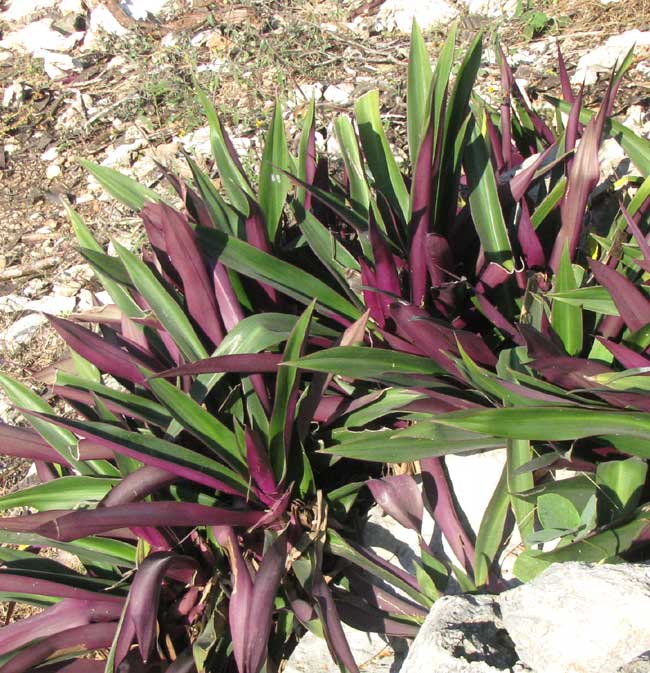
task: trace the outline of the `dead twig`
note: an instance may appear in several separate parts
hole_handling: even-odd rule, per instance
[[[52,256],[33,262],[16,266],[13,266],[0,271],[0,281],[10,280],[27,276],[40,274],[41,272],[54,266],[60,263],[60,258],[57,256]]]

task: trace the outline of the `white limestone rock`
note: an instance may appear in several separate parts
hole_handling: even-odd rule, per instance
[[[54,52],[66,52],[72,49],[82,39],[84,34],[80,32],[64,35],[51,28],[52,19],[43,19],[29,24],[5,35],[0,42],[0,49],[15,50],[20,52],[34,54],[39,51],[46,45],[48,50]]]
[[[381,6],[377,15],[374,28],[378,31],[399,31],[405,33],[411,33],[414,18],[422,30],[426,31],[432,28],[446,25],[458,17],[460,12],[456,6],[446,0],[387,0]]]
[[[0,13],[3,20],[13,23],[19,23],[28,21],[30,17],[42,11],[54,8],[57,4],[59,0],[11,0],[7,9]]]
[[[436,601],[412,645],[400,673],[482,673],[523,672],[527,670],[518,660],[516,652],[500,618],[497,600],[493,596],[480,595],[476,596],[447,596]]]
[[[580,85],[583,81],[587,85],[593,85],[597,80],[599,74],[608,75],[616,63],[620,63],[634,44],[638,47],[650,47],[650,31],[642,31],[635,29],[611,37],[602,45],[586,53],[580,58],[575,72],[571,79],[572,83]]]
[[[399,664],[402,660],[401,655],[396,655],[391,646],[385,639],[376,634],[359,631],[343,624],[343,628],[351,650],[356,662],[364,673],[395,673],[399,668]],[[325,641],[309,631],[301,640],[289,659],[282,673],[340,673],[340,670],[332,658]]]
[[[48,320],[42,313],[31,313],[22,317],[0,333],[0,349],[10,355],[17,353],[21,347],[30,341],[44,324]]]
[[[650,624],[646,616],[650,613],[650,564],[612,564],[596,565],[574,562],[553,565],[530,582],[502,594],[499,598],[504,625],[513,641],[520,659],[538,673],[616,673],[618,669],[650,649]]]
[[[466,3],[468,14],[494,18],[500,18],[514,15],[517,8],[517,0],[468,0]]]

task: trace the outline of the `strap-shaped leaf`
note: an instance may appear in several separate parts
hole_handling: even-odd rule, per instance
[[[155,315],[177,345],[184,357],[190,360],[197,360],[207,357],[207,353],[185,313],[172,296],[161,284],[147,265],[131,252],[116,242],[115,247],[133,283],[152,309]]]
[[[377,91],[373,90],[361,97],[355,105],[355,114],[361,142],[368,165],[376,184],[377,190],[384,195],[399,218],[404,223],[408,222],[409,206],[409,195],[400,170],[392,153],[382,125],[379,109],[379,96]]]
[[[291,167],[284,126],[279,102],[276,102],[270,128],[268,132],[264,148],[259,178],[259,204],[264,216],[270,242],[273,244],[277,236],[278,227],[289,188],[289,181],[285,173],[279,170],[289,171]]]
[[[78,159],[81,166],[91,173],[104,189],[108,192],[116,199],[128,207],[136,211],[140,210],[146,202],[157,202],[162,199],[157,193],[149,189],[132,179],[111,168],[93,163],[82,159]]]

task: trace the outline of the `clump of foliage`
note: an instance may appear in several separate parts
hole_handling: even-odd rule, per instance
[[[466,592],[502,589],[498,559],[513,514],[527,550],[516,561],[520,578],[532,577],[550,562],[576,558],[599,561],[641,551],[650,527],[644,505],[648,450],[647,356],[650,309],[644,284],[650,253],[642,228],[650,183],[647,178],[609,226],[586,227],[590,196],[598,180],[598,148],[603,132],[617,137],[641,172],[649,174],[648,143],[607,118],[628,58],[615,73],[599,112],[591,117],[571,88],[560,56],[566,125],[559,113],[552,129],[529,107],[502,57],[503,103],[494,110],[472,93],[481,59],[480,37],[471,44],[452,82],[455,30],[432,70],[419,29],[413,28],[407,104],[410,167],[398,166],[382,128],[376,91],[357,101],[354,122],[343,116],[335,124],[343,156],[343,180],[333,178],[325,158],[316,157],[314,105],[307,112],[296,158],[288,149],[279,105],[271,121],[255,191],[213,107],[200,93],[210,124],[214,158],[223,191],[188,157],[193,185],[162,169],[184,206],[175,210],[156,193],[102,166],[85,166],[113,196],[140,214],[149,242],[141,257],[116,243],[117,257],[107,256],[76,212],[70,215],[81,250],[114,302],[72,319],[50,319],[71,350],[71,366],[59,369],[53,391],[77,410],[75,418],[60,416],[26,387],[2,375],[0,383],[34,429],[1,426],[2,451],[35,461],[42,484],[0,498],[1,508],[27,506],[36,512],[0,519],[1,596],[46,608],[43,612],[0,630],[0,673],[31,671],[193,671],[254,673],[275,671],[307,629],[325,638],[336,662],[347,671],[358,671],[341,625],[410,638],[452,577]],[[504,472],[478,531],[467,530],[445,468],[444,455],[507,448]],[[359,544],[359,527],[373,502],[420,537],[421,555],[414,577]],[[426,507],[456,558],[435,555],[421,530]],[[76,555],[81,571],[39,554],[47,547]],[[385,464],[419,461],[420,476],[390,474]],[[557,482],[552,472],[563,466],[577,475]],[[83,658],[96,649],[109,651],[106,660]],[[558,538],[552,552],[537,548]]]

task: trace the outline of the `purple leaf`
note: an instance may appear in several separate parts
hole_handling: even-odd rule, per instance
[[[435,135],[433,110],[435,107],[432,103],[432,113],[419,151],[414,169],[412,188],[412,213],[409,228],[411,235],[409,255],[409,267],[411,290],[411,301],[416,307],[423,304],[427,288],[427,273],[425,247],[425,240],[431,224],[434,169],[433,164],[434,141]],[[432,279],[434,285],[439,285],[439,278]]]
[[[149,362],[136,358],[92,332],[69,321],[48,315],[48,320],[70,348],[93,364],[101,370],[114,376],[141,385],[145,385],[145,378],[139,370],[137,365],[150,366]]]
[[[87,510],[53,510],[43,513],[26,515],[21,517],[9,517],[0,519],[0,529],[21,532],[32,532],[56,540],[68,542],[91,535],[97,535],[125,527],[140,526],[193,528],[202,525],[217,525],[249,527],[254,526],[265,513],[248,510],[230,510],[191,503],[179,502],[161,502],[139,502]]]
[[[347,569],[346,572],[350,580],[350,586],[352,592],[361,596],[366,602],[380,610],[395,615],[401,615],[407,617],[418,617],[423,618],[427,616],[428,610],[421,606],[405,598],[398,596],[381,586],[373,584],[369,579],[366,574],[354,569]]]
[[[596,337],[614,356],[624,368],[629,369],[644,368],[650,366],[650,359],[639,353],[621,344],[610,341],[600,337]]]
[[[635,332],[644,327],[650,322],[650,302],[640,290],[625,276],[619,273],[614,269],[595,260],[590,259],[589,264],[596,280],[607,289],[618,310],[620,316],[631,331]]]
[[[213,279],[215,294],[216,298],[226,330],[231,331],[244,317],[244,313],[235,293],[227,270],[222,263],[218,262],[214,265],[213,274]]]
[[[611,81],[596,117],[589,122],[576,153],[569,172],[566,192],[561,205],[561,226],[555,241],[549,262],[551,269],[557,274],[565,245],[568,245],[569,256],[572,261],[580,238],[585,210],[590,194],[596,185],[600,176],[598,154],[602,133],[611,96]]]
[[[0,591],[4,592],[48,596],[65,599],[72,599],[76,601],[87,602],[93,605],[98,602],[114,604],[120,606],[124,603],[124,597],[106,593],[97,592],[50,580],[34,578],[13,573],[7,569],[0,569]],[[0,630],[3,635],[5,630]],[[39,515],[28,515],[35,517]],[[0,519],[4,521],[8,519]]]
[[[499,132],[497,128],[492,120],[490,115],[486,115],[485,119],[489,143],[491,150],[491,158],[494,164],[496,174],[499,174],[504,170],[504,160],[501,148],[501,140]]]
[[[249,616],[255,623],[255,628],[250,629],[250,623],[247,629],[244,653],[246,665],[245,670],[240,673],[259,673],[267,657],[268,641],[273,622],[274,601],[280,585],[285,570],[286,550],[286,535],[281,535],[267,550],[260,564],[259,569],[254,580],[251,600],[249,606]]]
[[[510,180],[508,184],[511,195],[514,201],[518,202],[523,199],[540,167],[556,147],[556,142],[542,152],[538,154],[536,159],[528,166],[518,171]]]
[[[155,374],[154,376],[166,378],[171,377],[198,374],[224,372],[245,374],[262,373],[276,373],[282,358],[282,354],[266,353],[254,353],[250,354],[239,354],[218,356],[201,360]]]
[[[517,233],[519,243],[528,269],[536,267],[544,267],[546,261],[544,252],[542,246],[532,223],[528,206],[525,199],[521,199],[521,211]]]
[[[99,649],[105,649],[110,648],[117,628],[117,622],[84,625],[69,629],[50,636],[22,651],[5,664],[0,670],[4,673],[28,673],[31,669],[57,653],[64,651],[73,651],[77,650],[88,652]]]
[[[425,260],[431,283],[434,288],[440,287],[444,283],[447,272],[453,269],[453,256],[447,239],[443,236],[432,233],[428,233],[424,241],[425,251]]]
[[[224,336],[213,290],[201,253],[196,242],[194,233],[184,216],[173,208],[164,204],[147,204],[143,210],[159,209],[167,251],[171,261],[181,279],[189,313],[214,345],[218,345]]]
[[[385,326],[385,317],[379,293],[375,291],[377,286],[377,283],[374,272],[366,261],[361,257],[359,261],[361,272],[361,281],[363,288],[363,294],[364,302],[372,318],[381,329]]]
[[[11,426],[0,422],[0,442],[3,454],[32,460],[59,464],[69,468],[67,461],[63,458],[33,430]],[[110,459],[114,457],[112,451],[97,447],[81,451],[80,460],[93,460]]]
[[[401,638],[414,638],[417,634],[420,627],[415,624],[392,619],[389,615],[376,609],[355,597],[347,596],[336,597],[335,601],[338,612],[342,620],[351,627],[365,632],[378,633]]]
[[[474,566],[475,556],[474,546],[462,523],[458,513],[443,459],[439,458],[428,458],[420,461],[422,470],[423,492],[425,499],[429,504],[434,521],[446,539],[455,556],[467,572],[471,573]]]
[[[389,515],[403,526],[420,533],[422,528],[423,508],[422,496],[419,488],[412,475],[404,474],[367,481],[367,485],[377,503],[385,513]]]
[[[305,174],[304,178],[306,183],[310,185],[314,183],[317,169],[315,125],[313,115],[312,114],[312,122],[307,139],[305,159]],[[305,188],[304,193],[304,201],[303,206],[306,211],[311,211],[313,194]]]
[[[27,644],[32,641],[52,636],[64,630],[79,627],[91,623],[113,621],[119,620],[122,610],[123,599],[118,603],[98,600],[99,594],[95,594],[95,598],[91,600],[82,600],[66,598],[39,613],[4,626],[0,631],[0,655],[6,654]]]
[[[342,627],[339,615],[330,590],[320,571],[312,582],[312,594],[318,603],[320,610],[320,616],[327,645],[334,659],[345,667],[349,673],[360,673],[351,651],[350,647]]]
[[[569,103],[573,103],[575,97],[574,97],[564,59],[561,52],[559,43],[558,41],[557,46],[558,68],[563,98]]]
[[[202,227],[211,228],[216,227],[205,203],[196,192],[160,163],[156,162],[158,166],[183,202],[188,213],[193,220]]]
[[[146,465],[124,476],[120,481],[99,503],[98,507],[109,507],[138,501],[175,482],[179,478],[165,469]]]
[[[163,580],[169,570],[188,570],[192,572],[197,571],[198,563],[192,558],[166,552],[158,552],[149,555],[140,565],[134,579],[130,590],[122,627],[117,640],[115,658],[115,666],[119,666],[131,647],[133,632],[137,638],[142,659],[146,663],[149,659],[153,651],[156,639],[156,628],[158,608]]]
[[[374,258],[376,287],[380,290],[390,293],[397,296],[401,296],[401,289],[398,275],[392,253],[382,233],[377,226],[374,216],[371,211],[369,215],[368,230],[369,238],[372,248]],[[384,316],[388,314],[388,307],[392,300],[384,294],[378,293],[378,300],[381,306]]]
[[[245,435],[247,458],[247,462],[251,476],[263,493],[269,495],[277,492],[277,484],[269,460],[268,454],[259,437],[256,432],[246,427]]]
[[[258,206],[253,202],[249,200],[250,215],[246,220],[245,225],[247,242],[251,245],[268,254],[272,253],[264,218]],[[278,298],[276,290],[272,287],[265,283],[257,282],[272,303],[276,305]]]
[[[130,433],[104,423],[87,423],[63,417],[26,410],[22,411],[84,436],[79,441],[80,452],[83,448],[89,450],[97,446],[110,449],[114,452],[139,460],[148,465],[162,469],[182,478],[234,495],[240,495],[240,490],[198,469],[186,466],[179,461],[171,460],[147,453],[143,453],[141,445],[137,443],[131,443]],[[137,438],[142,441],[142,437]]]
[[[511,337],[516,344],[520,345],[524,345],[524,339],[518,331],[488,299],[482,293],[477,293],[476,297],[479,303],[481,310],[491,323]]]
[[[226,548],[231,562],[233,589],[230,600],[229,611],[230,628],[234,654],[239,673],[258,673],[266,659],[268,642],[273,620],[274,600],[284,573],[286,554],[286,538],[282,534],[267,550],[261,562],[257,575],[253,581],[241,553],[237,539],[232,530],[227,528],[220,528],[217,532],[219,542]],[[254,622],[256,628],[250,628]]]
[[[494,355],[479,336],[468,331],[451,329],[440,322],[430,319],[428,313],[411,305],[393,304],[391,308],[391,314],[398,328],[419,350],[453,375],[457,375],[458,371],[455,365],[445,353],[459,356],[456,339],[465,351],[475,362],[492,367],[497,363]]]
[[[577,97],[575,97],[569,113],[566,127],[565,140],[565,150],[569,152],[573,151],[575,147],[582,127],[579,120],[580,113],[582,109],[583,97],[583,88],[581,87],[578,93]],[[572,165],[573,159],[570,159],[568,163],[568,168]]]

